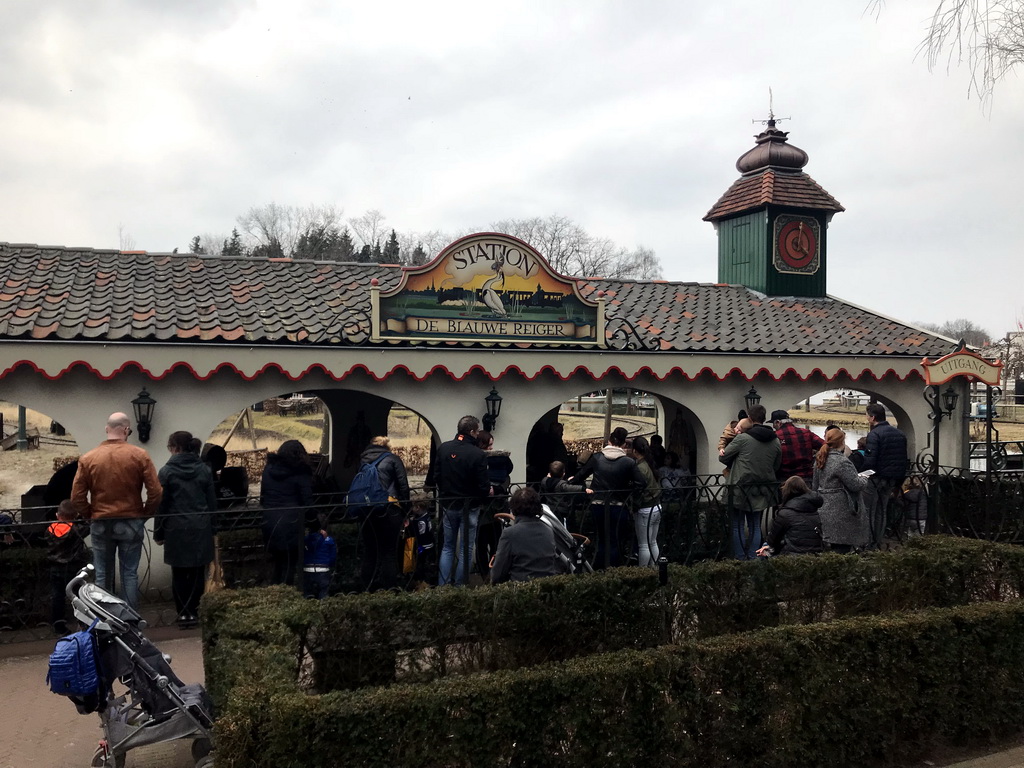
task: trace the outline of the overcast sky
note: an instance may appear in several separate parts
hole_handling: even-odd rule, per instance
[[[482,229],[497,219],[561,214],[622,245],[653,247],[669,280],[716,281],[716,235],[702,217],[739,174],[734,164],[762,128],[751,119],[767,117],[769,86],[791,142],[809,153],[808,173],[848,209],[834,218],[829,231],[828,292],[901,320],[937,322],[964,316],[999,337],[1023,320],[1020,198],[1024,136],[1024,87],[1014,75],[999,86],[989,115],[968,94],[965,70],[930,72],[915,53],[936,0],[889,0],[879,19],[865,12],[866,0],[659,2],[400,2],[157,0],[4,0],[0,54],[0,241],[118,248],[120,227],[146,251],[184,250],[195,233],[228,234],[239,214],[261,203],[338,205],[348,218],[378,208],[398,231]]]

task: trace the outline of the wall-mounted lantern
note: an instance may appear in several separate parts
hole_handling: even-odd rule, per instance
[[[761,397],[752,385],[745,397],[746,409],[748,415],[753,406],[757,405],[761,402]]]
[[[153,412],[155,408],[156,402],[149,394],[144,387],[137,397],[131,401],[133,409],[136,424],[140,441],[144,443],[148,442],[151,433]]]
[[[501,409],[502,398],[498,393],[496,389],[492,387],[491,391],[485,398],[485,403],[486,411],[483,420],[483,427],[485,431],[493,432]]]

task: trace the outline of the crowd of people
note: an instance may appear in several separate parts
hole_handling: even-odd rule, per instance
[[[772,411],[770,426],[766,425],[766,409],[758,403],[725,427],[719,445],[719,459],[725,466],[732,495],[730,499],[733,555],[736,559],[753,559],[758,555],[815,553],[825,551],[848,553],[881,545],[890,516],[888,508],[897,491],[905,491],[907,532],[912,535],[923,533],[927,515],[927,500],[919,484],[911,480],[904,490],[908,466],[906,435],[886,421],[885,407],[874,402],[866,407],[870,431],[853,452],[847,447],[845,431],[833,424],[826,427],[824,439],[794,424],[785,410]],[[762,537],[761,522],[769,508],[779,506],[766,537]]]
[[[572,557],[560,546],[556,528],[576,510],[584,509],[595,541],[594,567],[607,568],[634,562],[641,567],[654,567],[662,557],[659,541],[663,504],[682,502],[693,490],[692,477],[676,453],[666,450],[660,436],[630,438],[625,427],[613,428],[601,450],[578,461],[565,450],[560,423],[533,436],[534,448],[543,447],[548,471],[512,494],[510,480],[514,466],[507,451],[494,450],[494,438],[473,415],[458,420],[455,436],[437,447],[428,481],[435,495],[411,491],[405,466],[386,436],[370,436],[359,455],[360,470],[370,470],[380,494],[360,515],[360,587],[366,591],[396,589],[403,565],[420,585],[468,584],[472,570],[491,582],[523,581],[573,570]],[[794,424],[786,411],[753,406],[725,426],[719,444],[730,518],[732,555],[738,559],[830,551],[844,553],[880,546],[894,495],[902,495],[908,534],[924,533],[928,500],[919,482],[907,480],[907,448],[905,435],[887,422],[884,406],[872,403],[866,408],[871,431],[850,451],[843,430],[831,424],[822,438]],[[116,570],[123,598],[136,609],[139,602],[138,572],[148,518],[154,518],[153,539],[171,570],[172,591],[180,627],[194,626],[215,549],[216,511],[245,493],[248,485],[225,468],[226,452],[212,444],[201,457],[202,443],[186,431],[173,432],[166,443],[170,456],[158,474],[148,452],[127,442],[132,429],[127,414],[115,413],[106,421],[106,440],[79,459],[68,494],[47,531],[53,595],[52,623],[59,632],[66,628],[63,587],[83,562],[94,562],[97,582],[113,593]],[[310,458],[301,442],[287,439],[267,460],[260,484],[261,529],[270,567],[270,582],[299,586],[308,598],[327,596],[339,554],[325,515],[316,507]],[[440,554],[435,548],[435,506],[439,510]],[[773,509],[770,526],[762,533],[762,522]]]

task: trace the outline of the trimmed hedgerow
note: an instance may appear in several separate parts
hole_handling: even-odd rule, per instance
[[[314,695],[263,689],[256,682],[237,695],[216,727],[218,765],[233,768],[344,766],[569,766],[583,768],[662,763],[680,766],[727,766],[860,765],[916,758],[936,742],[957,742],[1000,735],[1019,728],[1024,712],[1024,604],[985,604],[760,630],[641,651],[623,651],[527,668],[414,684]]]
[[[218,592],[203,599],[208,686],[217,704],[223,704],[226,692],[245,679],[248,670],[216,650],[223,638],[249,640],[273,647],[283,658],[274,668],[293,670],[310,690],[327,691],[412,682],[522,667],[626,648],[639,649],[767,627],[811,623],[853,616],[1017,598],[1024,588],[1024,549],[939,536],[915,541],[898,553],[880,553],[860,558],[834,555],[778,559],[752,563],[723,562],[671,568],[668,586],[661,587],[653,571],[624,568],[582,578],[562,577],[485,589],[440,589],[417,593],[357,595],[306,602],[291,588]]]

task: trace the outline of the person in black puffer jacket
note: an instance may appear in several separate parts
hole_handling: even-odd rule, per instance
[[[294,586],[296,569],[302,558],[305,516],[313,513],[308,509],[312,503],[312,471],[305,447],[298,440],[286,440],[275,453],[269,454],[262,477],[260,498],[263,511],[262,530],[265,544],[273,563],[272,584],[286,583]]]
[[[647,486],[647,482],[633,458],[627,456],[623,447],[628,435],[626,428],[618,427],[609,435],[608,443],[600,453],[595,453],[570,483],[581,484],[592,475],[591,520],[597,540],[596,567],[601,568],[615,567],[623,564],[624,558],[620,542],[628,533],[629,514],[625,505],[629,500],[643,491]]]
[[[397,558],[399,539],[403,529],[404,516],[409,507],[410,493],[406,470],[400,458],[391,452],[389,437],[377,435],[362,452],[360,458],[361,465],[370,464],[380,458],[377,468],[379,478],[389,497],[387,508],[371,511],[361,527],[363,554],[361,566],[361,585],[364,591],[370,592],[391,589],[397,586],[398,570]]]
[[[791,476],[782,486],[783,505],[776,514],[770,525],[765,545],[758,550],[757,556],[816,554],[823,552],[822,528],[818,511],[824,502],[821,495],[809,489],[803,479],[797,476]]]
[[[184,629],[197,625],[200,599],[204,593],[208,566],[214,559],[214,516],[217,506],[212,472],[197,453],[201,443],[186,431],[176,431],[169,436],[167,446],[172,456],[158,473],[163,493],[154,523],[153,542],[163,546],[165,563],[172,568],[172,592],[178,614],[178,626]]]

